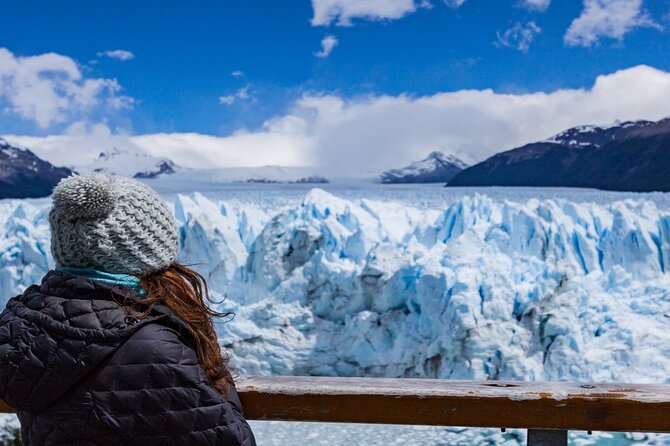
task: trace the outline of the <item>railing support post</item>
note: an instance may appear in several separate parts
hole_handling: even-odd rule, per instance
[[[528,446],[567,446],[568,442],[567,431],[565,430],[532,429],[528,429]]]

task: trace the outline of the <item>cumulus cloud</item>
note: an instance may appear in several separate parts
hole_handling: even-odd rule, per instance
[[[121,130],[113,130],[103,123],[89,125],[79,122],[72,125],[64,134],[41,137],[16,135],[4,135],[7,141],[32,150],[41,157],[57,165],[74,166],[86,165],[94,160],[100,152],[113,148],[170,158],[180,166],[196,168],[239,167],[252,167],[264,165],[301,166],[316,164],[316,159],[312,151],[314,146],[305,120],[292,115],[288,115],[269,120],[260,128],[253,131],[239,130],[230,135],[221,137],[194,133],[161,133],[138,135],[130,135]]]
[[[89,124],[83,121],[76,121],[67,127],[62,134],[43,137],[7,135],[7,140],[22,147],[30,148],[39,156],[57,165],[71,167],[84,165],[91,162],[102,152],[115,147],[121,147],[131,150],[142,150],[133,143],[129,135],[121,129],[112,130],[106,123]]]
[[[244,77],[244,72],[240,70],[236,70],[232,72],[231,71],[231,76],[234,77]]]
[[[218,137],[191,133],[175,134],[120,135],[112,132],[106,138],[75,134],[37,138],[6,137],[33,149],[47,159],[64,164],[73,156],[72,151],[88,149],[88,154],[92,156],[104,148],[133,146],[151,154],[168,156],[186,167],[282,165],[323,165],[334,175],[374,170],[401,165],[424,156],[432,150],[441,150],[455,154],[469,161],[480,161],[496,153],[534,141],[542,140],[567,128],[585,124],[606,125],[618,120],[650,119],[657,120],[670,115],[670,73],[647,66],[638,66],[598,77],[590,88],[519,94],[504,94],[489,90],[463,90],[416,97],[408,95],[380,96],[346,99],[336,95],[308,94],[300,98],[288,113],[270,120],[257,130],[241,130],[225,137]]]
[[[581,15],[572,22],[564,37],[565,45],[589,47],[597,43],[602,37],[618,40],[622,40],[626,34],[636,28],[647,27],[661,29],[660,25],[651,18],[647,11],[643,9],[642,0],[584,0],[584,7]]]
[[[123,61],[128,61],[134,59],[135,55],[131,52],[126,50],[116,49],[118,50],[110,50],[102,52],[98,52],[97,55],[99,57],[108,57],[116,60]]]
[[[531,44],[537,34],[541,33],[541,28],[533,21],[523,24],[519,21],[502,33],[498,32],[497,35],[496,45],[513,48],[525,53],[529,50]]]
[[[334,23],[340,26],[350,26],[352,19],[357,18],[369,20],[398,19],[417,10],[417,8],[422,6],[425,2],[418,3],[414,0],[312,0],[313,17],[311,22],[313,26],[320,26],[329,25]]]
[[[316,57],[325,58],[329,56],[333,50],[338,44],[338,40],[335,36],[331,35],[326,35],[321,42],[321,50],[314,53]]]
[[[121,88],[116,79],[85,78],[74,60],[68,57],[54,53],[48,53],[36,56],[18,57],[5,48],[0,48],[0,103],[5,103],[7,111],[29,121],[34,121],[39,127],[47,128],[55,124],[71,122],[96,107],[103,105],[117,109],[132,105],[132,98],[120,95]]]
[[[238,90],[234,93],[229,95],[220,96],[218,99],[220,104],[227,105],[231,105],[240,100],[247,100],[251,98],[250,89],[250,85],[246,85]]]
[[[527,9],[541,11],[545,11],[551,5],[551,0],[520,0],[519,6]]]

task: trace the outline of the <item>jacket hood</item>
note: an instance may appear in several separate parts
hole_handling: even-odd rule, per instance
[[[16,369],[7,383],[2,383],[6,389],[5,400],[13,407],[37,414],[51,405],[119,348],[129,337],[146,324],[159,322],[169,326],[186,335],[186,339],[192,342],[190,328],[163,306],[155,306],[147,317],[140,319],[129,307],[132,302],[143,298],[128,287],[112,286],[86,278],[58,271],[51,271],[43,279],[40,285],[32,285],[21,295],[10,300],[0,319],[0,324],[9,326],[0,353],[6,356],[7,364]]]

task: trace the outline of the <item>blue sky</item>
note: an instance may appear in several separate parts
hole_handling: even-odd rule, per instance
[[[598,77],[641,66],[653,67],[656,76],[670,71],[670,0],[293,0],[280,2],[267,0],[157,1],[54,1],[4,0],[0,4],[0,48],[5,48],[5,78],[0,64],[0,105],[4,110],[0,124],[0,134],[19,135],[49,155],[43,139],[50,137],[53,157],[62,156],[64,148],[54,149],[54,138],[59,135],[99,136],[101,131],[109,137],[166,134],[190,134],[226,138],[239,134],[272,133],[271,126],[297,124],[286,117],[300,119],[304,128],[317,126],[310,113],[324,116],[327,99],[343,101],[340,113],[367,104],[371,109],[360,112],[374,121],[384,98],[420,104],[421,99],[468,90],[527,98],[529,94],[590,90]],[[398,150],[406,160],[436,148],[476,159],[533,135],[523,133],[515,137],[481,153],[471,150],[480,141],[409,142]],[[655,105],[648,110],[640,103],[641,113],[621,119],[669,116],[670,112]],[[29,69],[52,84],[37,86],[20,78]],[[286,163],[315,162],[306,153],[286,156]],[[34,60],[36,68],[25,62],[50,53],[60,56],[59,61]],[[51,109],[40,88],[53,89]],[[282,163],[282,156],[262,156],[259,161]],[[325,138],[305,130],[291,130],[305,133],[303,140]],[[155,154],[166,148],[158,145],[142,148]],[[319,144],[312,142],[306,152],[322,152]],[[224,147],[215,150],[244,150],[237,146]],[[7,74],[12,63],[23,67]],[[613,104],[626,111],[631,104]],[[370,138],[361,134],[356,145]],[[614,117],[603,113],[603,122]]]

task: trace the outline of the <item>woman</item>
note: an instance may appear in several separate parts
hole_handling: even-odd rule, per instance
[[[169,207],[148,186],[127,178],[97,174],[64,178],[53,191],[53,206],[49,214],[52,253],[58,268],[46,274],[40,285],[31,286],[21,295],[10,300],[0,318],[0,398],[17,410],[24,444],[33,445],[53,444],[222,445],[255,445],[253,434],[242,413],[241,404],[217,341],[211,317],[220,315],[208,307],[207,286],[200,275],[176,262],[180,237]]]

